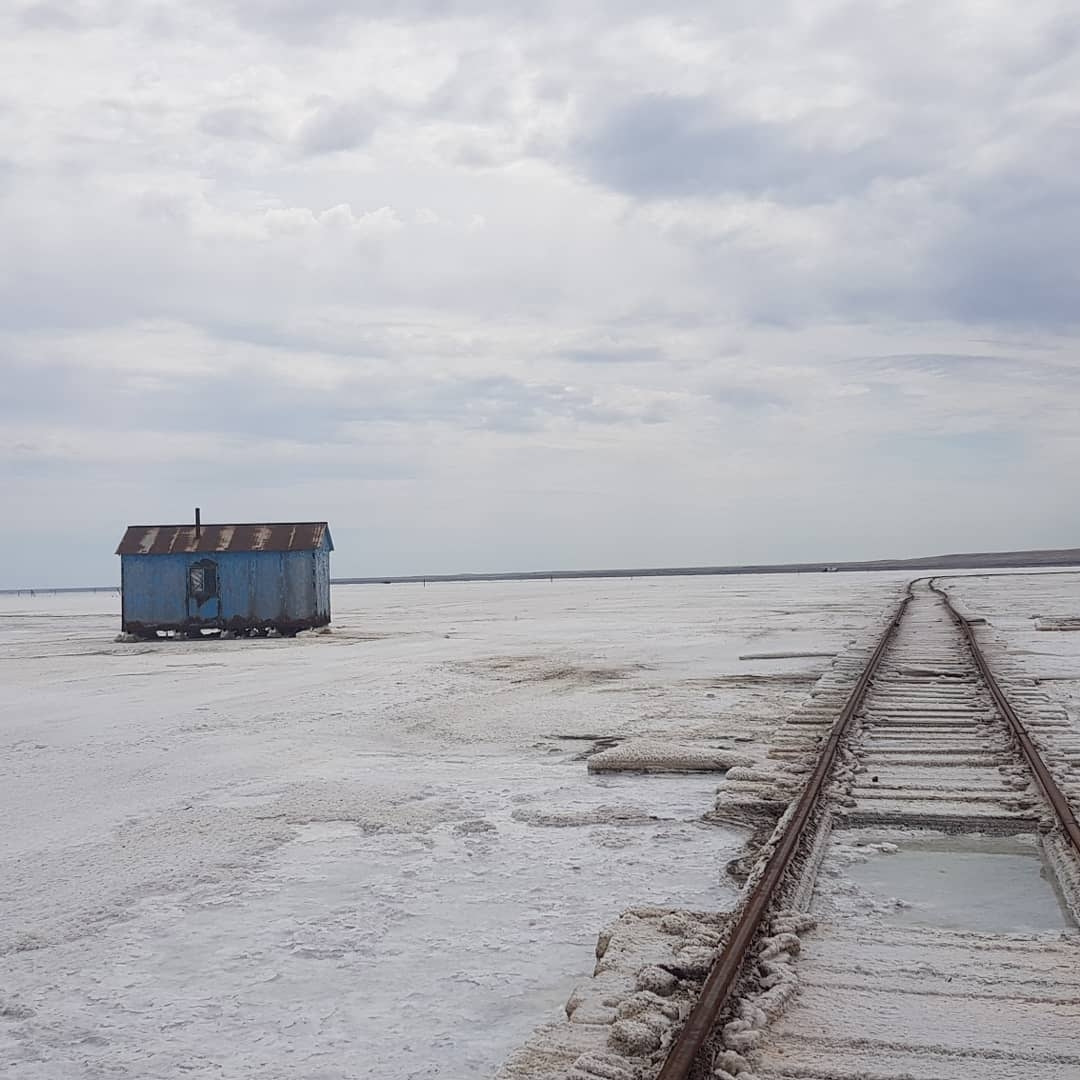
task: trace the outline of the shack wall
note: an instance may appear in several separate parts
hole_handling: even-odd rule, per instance
[[[330,621],[329,546],[325,543],[320,549],[291,552],[192,553],[169,555],[122,555],[123,625],[128,630],[203,628],[236,628],[270,626],[292,629],[323,625]],[[193,563],[206,564],[209,560],[217,570],[217,604],[212,601],[195,606],[188,596],[188,572]]]
[[[147,626],[178,627],[186,622],[187,567],[196,558],[184,555],[122,556],[122,622],[125,630],[134,623]]]

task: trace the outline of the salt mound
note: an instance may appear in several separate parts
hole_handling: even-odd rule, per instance
[[[658,740],[634,739],[598,753],[588,759],[589,772],[614,771],[686,772],[725,771],[731,767],[752,765],[753,759],[745,755],[700,744],[682,744]]]

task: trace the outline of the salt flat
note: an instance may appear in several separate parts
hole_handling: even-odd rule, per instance
[[[76,1077],[459,1078],[488,1076],[535,1025],[558,1014],[571,986],[591,970],[596,933],[627,905],[654,902],[723,909],[735,896],[722,868],[743,843],[740,833],[700,824],[720,777],[590,776],[581,757],[601,738],[647,737],[755,751],[848,642],[876,629],[906,579],[893,573],[336,587],[333,634],[286,640],[118,644],[118,598],[109,594],[0,597],[0,898],[0,1065],[16,1080]]]

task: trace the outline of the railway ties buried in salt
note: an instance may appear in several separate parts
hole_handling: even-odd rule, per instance
[[[867,693],[848,745],[858,763],[847,795],[832,806],[834,824],[815,889],[816,930],[803,936],[797,965],[799,990],[786,1011],[763,1030],[747,1058],[760,1080],[1011,1080],[1019,1076],[1051,1080],[1080,1078],[1080,934],[1056,893],[1040,850],[1045,845],[1056,866],[1077,856],[1052,829],[1046,804],[941,597],[917,586]],[[891,891],[916,901],[913,907],[893,899]]]
[[[901,827],[933,827],[962,832],[1029,832],[1037,827],[1039,797],[1013,747],[1004,721],[997,715],[989,693],[971,661],[966,643],[958,632],[940,597],[918,589],[864,701],[861,731],[855,733],[850,746],[858,757],[861,770],[851,791],[856,806],[840,813],[846,825],[890,824]]]

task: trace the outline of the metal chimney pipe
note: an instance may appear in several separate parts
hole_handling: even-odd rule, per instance
[[[201,512],[199,507],[195,507],[195,535],[197,540],[201,538]]]

